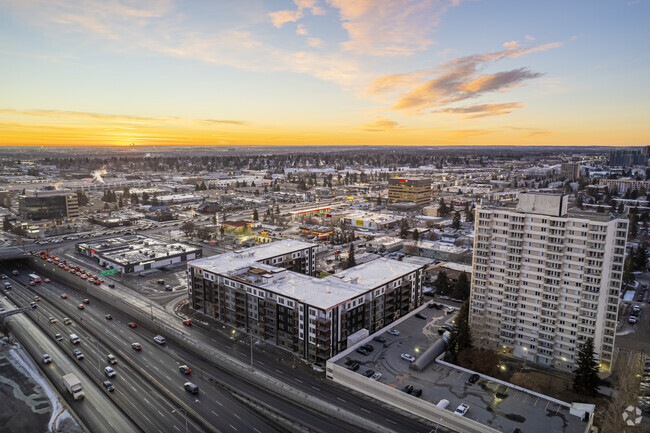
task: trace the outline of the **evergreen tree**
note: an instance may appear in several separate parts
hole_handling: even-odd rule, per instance
[[[406,219],[402,219],[400,225],[400,236],[402,239],[406,239],[408,235],[408,228],[409,230],[408,222]]]
[[[3,221],[3,231],[8,232],[10,232],[12,227],[11,223],[10,223],[8,215],[5,215]]]
[[[598,389],[599,379],[598,373],[599,371],[598,363],[595,358],[594,351],[593,338],[589,338],[585,343],[581,345],[578,355],[578,365],[575,374],[573,385],[575,391],[585,393],[589,395],[595,395]]]
[[[417,229],[414,229],[413,234],[412,233],[413,240],[417,242],[419,239],[419,233]]]
[[[255,209],[253,213],[253,219],[254,221],[258,221],[259,219],[259,215],[257,209]]]
[[[634,275],[632,274],[633,268],[632,270],[633,264],[633,255],[631,254],[626,257],[626,258],[624,262],[623,274],[622,279],[623,284],[625,285],[633,283],[635,279]]]
[[[473,223],[474,221],[474,207],[470,208],[467,205],[466,207],[465,214],[465,218],[466,222]]]
[[[469,324],[469,302],[465,302],[459,312],[455,319],[455,325],[450,334],[451,334],[447,343],[445,358],[446,361],[454,363],[456,362],[459,354],[464,350],[471,349],[473,344]]]
[[[648,259],[647,246],[645,243],[639,245],[636,249],[632,258],[633,262],[633,266],[635,270],[645,272],[648,264]]]
[[[461,216],[459,212],[457,210],[454,214],[452,224],[452,228],[456,229],[456,230],[460,229],[461,225]]]
[[[577,199],[576,197],[576,207],[580,208],[578,209],[583,209],[583,200],[581,195],[578,195]]]
[[[350,242],[350,246],[347,260],[346,265],[346,269],[349,268],[356,266],[356,263],[354,249],[354,244]]]
[[[446,204],[442,196],[439,200],[439,205],[438,212],[439,216],[443,217],[447,216],[450,212],[451,211],[447,205]]]
[[[459,276],[452,293],[452,297],[456,299],[460,299],[464,300],[468,298],[470,294],[470,282],[465,272],[462,272]]]
[[[440,271],[435,282],[436,293],[439,295],[447,295],[448,291],[449,291],[450,285],[449,279],[445,271]]]
[[[630,213],[629,218],[629,236],[632,238],[636,237],[638,233],[638,219],[636,214],[634,213]]]

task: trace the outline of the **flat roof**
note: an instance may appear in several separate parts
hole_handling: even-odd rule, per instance
[[[250,248],[245,251],[235,251],[213,256],[203,258],[189,262],[188,264],[217,274],[224,274],[244,267],[251,266],[255,263],[274,257],[295,252],[311,247],[317,246],[316,244],[290,239],[286,239]]]
[[[179,242],[169,243],[156,239],[138,235],[130,235],[94,241],[78,243],[76,247],[87,250],[117,264],[122,265],[144,262],[150,262],[185,253],[189,254],[197,251],[201,251],[201,248]]]
[[[348,282],[353,282],[358,285],[369,289],[381,286],[395,279],[424,267],[424,265],[415,264],[384,258],[378,258],[378,259],[358,265],[335,274],[334,276]]]

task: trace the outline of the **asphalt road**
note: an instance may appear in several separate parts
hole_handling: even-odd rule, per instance
[[[166,404],[171,393],[181,399],[185,407],[196,412],[209,424],[217,427],[222,431],[245,431],[270,432],[277,431],[268,421],[247,408],[216,383],[225,383],[235,389],[253,396],[315,431],[342,432],[355,431],[349,426],[339,424],[292,405],[277,396],[256,388],[246,382],[194,357],[183,349],[168,342],[163,347],[153,342],[154,334],[141,327],[131,329],[126,325],[131,319],[94,300],[81,311],[76,307],[84,296],[62,288],[54,282],[14,291],[12,295],[27,305],[33,298],[32,294],[18,293],[35,289],[43,299],[37,309],[31,312],[46,328],[53,327],[52,334],[60,331],[66,338],[72,331],[82,339],[79,349],[83,351],[86,363],[90,365],[90,373],[98,383],[103,379],[103,367],[107,365],[106,355],[111,352],[118,358],[117,375],[112,380],[116,388],[114,393],[117,403],[126,408],[139,407],[147,431],[166,431],[163,427],[172,425],[181,426],[168,418],[175,407],[173,401]],[[189,395],[183,388],[183,383],[189,379],[202,390],[198,396]],[[177,371],[180,364],[187,364],[194,370],[190,378]],[[136,352],[130,347],[134,341],[142,345],[142,351]],[[55,325],[45,321],[51,314],[59,320]],[[73,320],[73,325],[63,325],[63,315]],[[64,346],[69,346],[67,354],[72,355],[73,346],[68,341],[64,341]],[[150,381],[159,383],[158,387],[150,387]],[[156,391],[161,385],[164,389],[162,395]],[[113,316],[112,320],[105,319],[105,313]],[[64,300],[60,295],[64,292],[69,296]],[[192,431],[202,431],[197,425]]]
[[[288,353],[285,360],[278,360],[278,350],[255,349],[255,368],[268,374],[320,399],[346,410],[351,410],[380,424],[395,431],[422,432],[428,432],[431,428],[403,413],[351,393],[347,390],[324,379],[323,375],[316,375],[311,371],[305,371],[301,369],[295,369],[291,363],[286,361],[291,358]],[[211,332],[195,326],[191,330],[191,339],[199,344],[206,344],[217,348],[233,357],[246,363],[250,362],[250,351],[249,340],[245,336],[245,342],[233,340],[219,333]],[[114,289],[106,289],[103,287],[89,286],[90,291],[97,289],[115,291],[121,298],[127,293],[131,294],[129,302],[141,304],[141,311],[149,311],[150,303],[147,299],[133,293],[129,289],[118,286]],[[156,320],[160,320],[186,334],[190,330],[182,325],[179,319],[154,305],[153,309]],[[36,263],[40,266],[41,259],[37,259]],[[329,427],[322,431],[332,431]],[[297,410],[294,406],[293,411]]]
[[[16,314],[5,319],[10,326],[11,331],[21,342],[23,346],[38,363],[44,353],[49,354],[53,361],[47,365],[39,364],[43,372],[56,387],[64,398],[68,407],[72,409],[88,428],[94,433],[135,432],[141,431],[137,426],[124,416],[120,409],[104,391],[95,385],[93,378],[87,376],[77,363],[67,356],[60,344],[49,335],[45,333],[24,314]],[[75,373],[82,383],[86,398],[75,402],[63,387],[61,380],[62,376],[69,373]],[[1,299],[3,307],[9,311],[11,303],[5,299]]]

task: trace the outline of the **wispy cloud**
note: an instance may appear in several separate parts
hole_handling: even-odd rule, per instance
[[[304,36],[308,36],[309,34],[307,27],[303,24],[298,24],[297,26],[296,33],[297,35]]]
[[[521,44],[518,42],[513,40],[513,41],[503,43],[503,47],[509,50],[512,50],[518,48]]]
[[[528,80],[540,77],[544,74],[534,72],[524,67],[507,71],[485,74],[479,73],[491,64],[505,58],[512,58],[561,46],[560,42],[524,48],[517,48],[491,53],[478,54],[457,58],[441,64],[433,69],[417,71],[413,73],[386,75],[373,80],[367,88],[365,93],[371,95],[381,95],[407,89],[398,94],[391,108],[398,111],[404,111],[410,114],[421,114],[433,108],[442,107],[460,101],[477,98],[487,93],[500,92],[513,88]]]
[[[307,42],[310,46],[315,48],[319,48],[323,46],[323,42],[320,38],[310,37],[311,38],[307,38]]]
[[[208,123],[215,124],[220,124],[231,125],[242,126],[247,124],[248,123],[244,121],[232,120],[223,120],[207,119],[203,119],[203,121]]]
[[[371,123],[364,125],[362,129],[369,132],[381,132],[389,130],[401,129],[403,126],[394,121],[378,116],[377,116],[375,121]]]
[[[427,48],[435,42],[431,37],[432,30],[437,26],[441,17],[448,8],[454,6],[458,2],[447,0],[425,0],[421,1],[411,0],[392,1],[388,0],[327,0],[328,4],[338,9],[343,28],[348,32],[349,40],[342,44],[344,49],[358,54],[379,56],[410,55]]]
[[[464,115],[464,118],[469,119],[508,114],[515,109],[524,107],[523,103],[516,102],[514,103],[488,104],[474,105],[470,106],[437,110],[431,111],[434,113],[457,114]]]
[[[272,22],[275,27],[280,28],[285,24],[289,22],[295,22],[304,16],[303,15],[302,11],[296,10],[297,11],[289,10],[283,10],[281,11],[273,12],[269,13],[269,17],[271,18]]]

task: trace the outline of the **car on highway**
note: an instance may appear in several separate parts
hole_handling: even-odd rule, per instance
[[[44,281],[45,283],[49,283],[52,281],[48,278],[45,278]]]
[[[184,374],[189,374],[191,373],[191,369],[189,366],[185,365],[180,365],[178,370]]]
[[[391,329],[386,332],[391,335],[398,336],[400,335],[400,332],[398,330],[394,329]]]
[[[62,334],[57,333],[56,335],[55,333],[55,338],[58,342],[59,341],[63,340],[63,338]]]
[[[161,345],[165,344],[166,342],[165,338],[159,335],[156,335],[153,339],[155,342]]]
[[[82,300],[83,304],[89,304],[90,302],[90,300],[86,298],[87,299],[84,299]]]
[[[186,326],[192,326],[192,321],[190,320],[184,320],[183,323]]]
[[[114,388],[113,384],[109,381],[104,381],[102,384],[106,390],[107,389],[110,392],[114,391]]]
[[[104,372],[106,376],[110,377],[114,377],[116,376],[116,372],[115,371],[112,367],[108,366],[104,368]]]
[[[63,322],[65,325],[69,325],[73,323],[72,322],[70,318],[65,317],[63,321]]]
[[[112,365],[116,364],[118,362],[115,356],[111,354],[108,354],[107,357],[107,361]]]
[[[57,323],[57,319],[54,317],[53,316],[49,317],[50,324],[51,323]]]
[[[480,375],[478,374],[471,374],[468,380],[469,383],[473,384],[477,382],[480,378]]]
[[[1,280],[2,278],[3,280],[8,278],[9,277],[5,274],[3,274],[0,276]]]
[[[37,308],[37,306],[36,302],[31,302],[31,304],[30,304],[32,308]]]
[[[401,356],[401,358],[410,362],[414,362],[416,358],[411,355],[406,353],[402,353]]]
[[[44,354],[43,353],[42,358],[44,364],[48,364],[52,361],[49,355],[50,354]]]
[[[113,316],[109,314],[107,314],[106,316],[105,314],[105,319],[108,320],[112,320],[113,318]]]
[[[141,344],[137,343],[132,343],[132,345],[131,345],[134,350],[139,351],[142,349],[142,348]]]
[[[35,296],[37,297],[34,297],[34,301],[39,302],[37,301],[41,301],[41,298],[39,296]]]
[[[35,282],[34,281],[30,281],[29,285],[31,286],[35,286]]]
[[[198,394],[199,392],[199,387],[191,382],[187,382],[185,383],[184,384],[184,389],[189,392],[193,394]]]
[[[84,357],[83,353],[79,350],[74,350],[74,356],[79,360],[84,359]]]
[[[68,298],[67,294],[62,294],[61,297],[62,299],[66,299]]]
[[[82,304],[78,304],[77,308],[81,310],[82,310],[86,307]]]
[[[454,414],[458,415],[463,416],[466,414],[469,409],[469,407],[467,404],[463,403],[459,405],[454,412]]]
[[[131,328],[136,328],[138,325],[134,322],[129,322],[128,325]]]
[[[110,288],[115,288],[115,284],[113,283],[109,283],[108,286]]]

